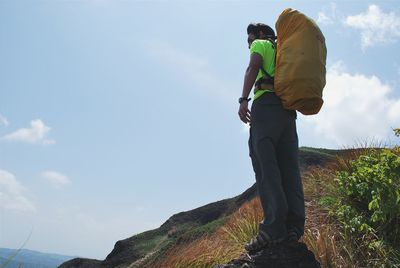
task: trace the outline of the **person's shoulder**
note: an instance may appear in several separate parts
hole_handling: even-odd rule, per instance
[[[253,41],[250,47],[250,51],[253,52],[259,52],[263,50],[265,46],[265,40],[257,39]]]
[[[273,43],[269,40],[258,39],[254,40],[252,44],[251,45],[251,46],[258,47],[272,47],[273,45]]]

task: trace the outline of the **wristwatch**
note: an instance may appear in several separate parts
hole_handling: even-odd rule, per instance
[[[245,101],[249,102],[251,99],[252,98],[240,97],[238,101],[239,101],[239,105],[240,104],[244,101]]]

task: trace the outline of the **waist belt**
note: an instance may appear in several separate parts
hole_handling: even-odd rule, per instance
[[[255,92],[259,90],[263,90],[274,91],[274,87],[273,80],[261,78],[255,84],[255,88],[254,86]]]

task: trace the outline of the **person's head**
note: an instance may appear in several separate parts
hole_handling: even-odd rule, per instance
[[[269,26],[265,24],[261,23],[250,23],[247,28],[248,40],[249,49],[252,42],[257,39],[269,39],[267,38],[275,39],[275,33],[273,29]]]

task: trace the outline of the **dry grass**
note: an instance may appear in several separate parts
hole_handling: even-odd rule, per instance
[[[327,168],[323,168],[318,166],[313,166],[307,169],[304,173],[302,177],[303,186],[304,192],[304,197],[306,201],[309,201],[317,199],[323,196],[325,196],[333,190],[333,186],[335,173],[335,167],[333,162]]]
[[[235,258],[239,257],[243,250],[243,245],[256,235],[258,229],[258,225],[262,218],[263,213],[259,199],[255,198],[245,204],[227,220],[227,222],[214,233],[203,237],[188,244],[183,244],[173,248],[166,256],[163,260],[155,264],[154,267],[167,268],[208,268],[218,264],[226,263]]]
[[[336,190],[334,181],[337,165],[336,163],[329,163],[327,167],[322,168],[317,166],[311,167],[303,174],[303,184],[306,208],[306,219],[305,232],[302,240],[315,255],[323,268],[332,268],[357,267],[348,252],[343,248],[344,242],[341,235],[340,225],[329,214],[329,207],[319,202],[322,198],[325,198],[330,195],[336,195]],[[348,160],[362,152],[348,151]]]
[[[303,242],[307,244],[308,248],[315,254],[316,258],[320,263],[321,267],[332,268],[337,268],[354,267],[347,258],[343,258],[343,251],[342,253],[338,244],[338,233],[332,225],[328,224],[323,224],[316,228],[307,228],[303,237]]]
[[[372,147],[360,146],[361,148],[347,149],[346,153],[333,162],[324,167],[309,167],[302,177],[306,209],[306,223],[304,235],[301,239],[315,255],[323,268],[372,267],[384,267],[385,260],[377,260],[373,266],[360,265],[372,256],[367,256],[368,241],[373,241],[369,238],[364,238],[360,241],[345,233],[342,226],[329,212],[332,208],[321,200],[327,200],[328,196],[339,197],[334,179],[338,170],[344,170],[351,171],[351,162],[360,156],[369,153]],[[225,222],[225,224],[212,234],[207,235],[189,243],[179,245],[173,248],[163,259],[152,267],[169,268],[209,268],[222,263],[226,263],[242,254],[244,244],[258,233],[258,226],[263,217],[263,213],[259,199],[255,198],[245,204]],[[385,251],[380,255],[385,258]],[[374,148],[380,148],[375,144]]]
[[[344,154],[336,157],[336,160],[331,167],[332,169],[336,171],[340,170],[345,171],[352,172],[351,162],[356,159],[358,159],[361,155],[365,155],[369,154],[373,150],[380,149],[389,147],[388,145],[381,141],[375,140],[371,140],[369,141],[359,141],[352,147],[343,148]]]
[[[247,242],[258,232],[258,226],[263,217],[263,214],[259,198],[256,198],[251,201],[246,203],[235,213],[229,218],[225,224],[214,233],[203,237],[188,244],[179,245],[169,252],[164,259],[152,267],[171,268],[210,268],[217,264],[226,263],[235,258],[239,257],[243,252],[243,246]],[[310,167],[303,175],[303,183],[306,205],[306,220],[305,233],[302,240],[314,253],[323,268],[340,267],[356,267],[353,260],[348,256],[348,252],[342,247],[339,227],[329,217],[327,208],[323,207],[317,203],[318,199],[326,195],[333,188],[334,168]]]
[[[256,198],[245,204],[235,213],[230,217],[224,225],[213,234],[201,238],[188,244],[184,244],[172,250],[162,262],[158,263],[156,267],[171,268],[208,268],[221,263],[225,263],[240,256],[243,252],[243,245],[257,234],[259,222],[263,219],[263,214],[259,198]],[[302,240],[314,253],[317,259],[323,267],[352,267],[348,257],[342,257],[347,254],[337,245],[340,238],[338,234],[338,229],[335,224],[330,222],[327,209],[318,205],[316,200],[328,192],[333,182],[334,170],[318,167],[312,167],[307,170],[303,176],[303,182],[306,204],[306,220],[305,233]]]

